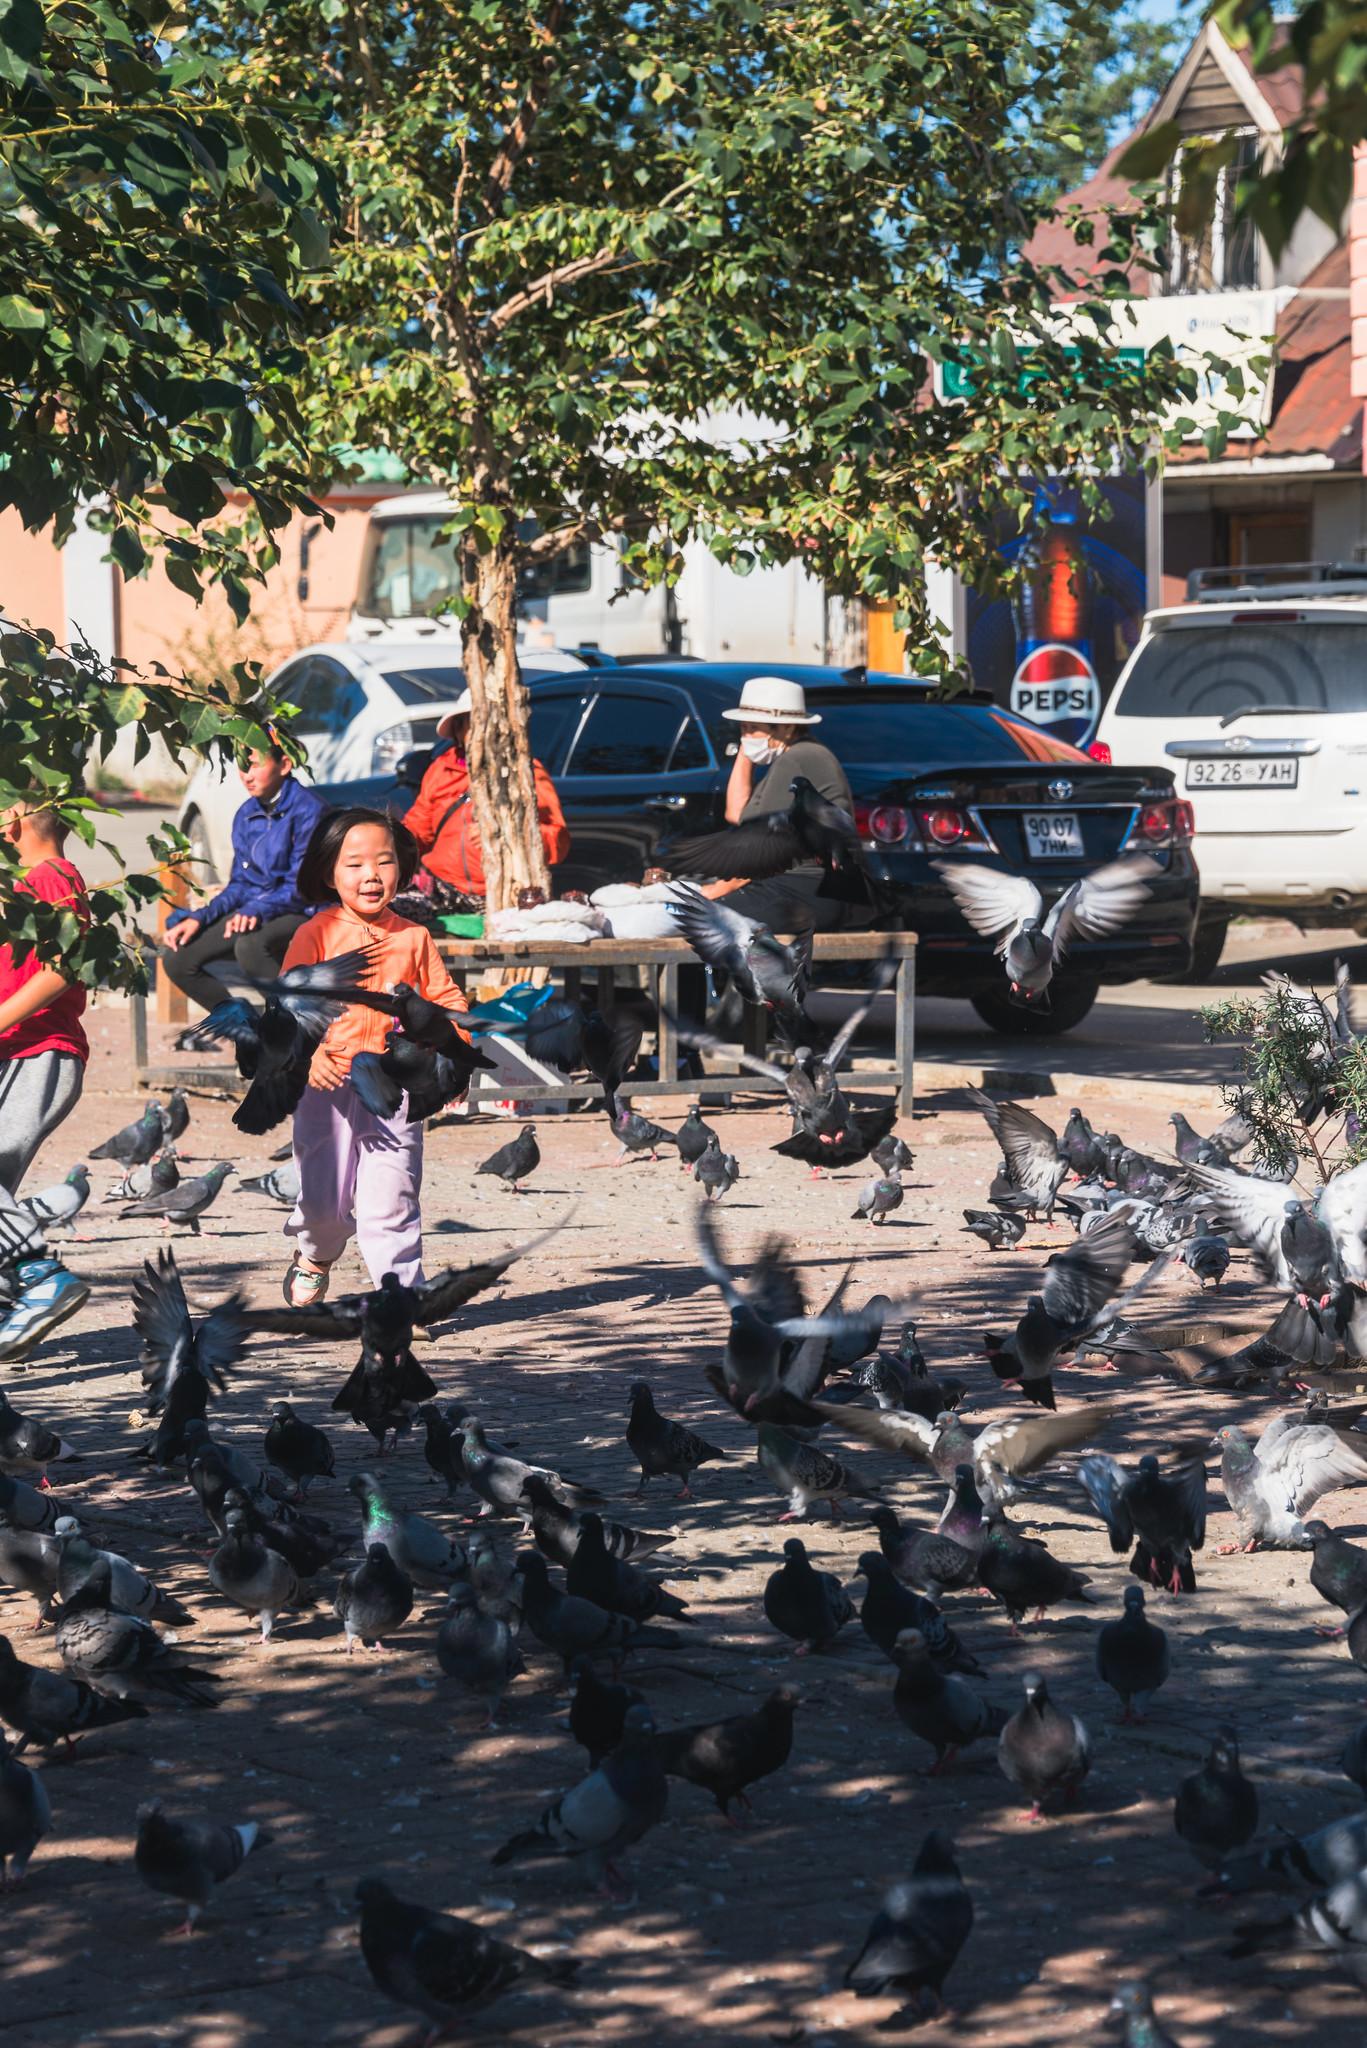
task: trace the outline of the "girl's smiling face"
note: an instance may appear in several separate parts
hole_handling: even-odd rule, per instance
[[[381,916],[396,894],[399,886],[399,863],[392,836],[383,826],[367,823],[352,826],[343,839],[333,873],[333,884],[342,906],[362,919],[373,920]]]

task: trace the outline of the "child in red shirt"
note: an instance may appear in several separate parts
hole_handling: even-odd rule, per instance
[[[0,946],[0,1187],[14,1194],[43,1142],[71,1112],[80,1097],[89,1048],[81,1020],[87,1002],[84,988],[41,962],[33,950],[19,954],[8,944]],[[2,815],[0,829],[25,872],[16,887],[47,902],[69,906],[83,923],[88,916],[85,886],[79,871],[62,855],[65,833],[55,813],[19,803]]]

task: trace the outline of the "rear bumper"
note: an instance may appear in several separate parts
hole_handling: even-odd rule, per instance
[[[1342,912],[1367,905],[1367,826],[1338,831],[1293,833],[1216,832],[1198,830],[1195,846],[1199,858],[1202,900],[1228,907],[1234,913],[1260,909],[1297,915],[1303,912]]]

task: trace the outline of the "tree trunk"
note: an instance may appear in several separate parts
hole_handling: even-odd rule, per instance
[[[463,666],[472,701],[468,755],[472,806],[479,833],[486,881],[486,904],[490,912],[515,906],[520,889],[536,886],[548,892],[550,886],[539,827],[527,723],[527,700],[518,669],[515,619],[517,568],[512,548],[502,546],[483,554],[467,553],[463,590],[472,608],[462,622]]]

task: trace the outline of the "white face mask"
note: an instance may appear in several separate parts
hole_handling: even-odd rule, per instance
[[[767,765],[776,759],[782,750],[779,744],[759,734],[751,734],[743,737],[741,741],[741,750],[747,758],[757,765]]]

